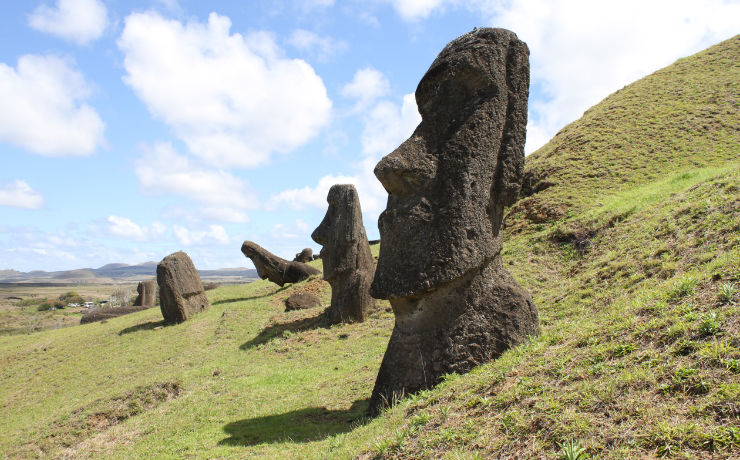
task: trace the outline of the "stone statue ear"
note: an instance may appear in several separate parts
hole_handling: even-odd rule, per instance
[[[509,206],[516,202],[522,184],[524,169],[524,147],[526,136],[527,112],[529,81],[529,51],[526,44],[519,40],[515,39],[510,42],[507,50],[506,69],[506,80],[508,96],[507,114],[500,149],[498,153],[496,176],[492,199],[503,206]]]

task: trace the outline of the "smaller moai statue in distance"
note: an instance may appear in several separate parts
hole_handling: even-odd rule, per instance
[[[138,283],[137,290],[138,294],[133,304],[135,306],[147,306],[152,307],[155,305],[156,295],[156,290],[157,286],[156,281],[152,280],[144,281]]]
[[[365,320],[374,306],[374,299],[370,296],[369,289],[374,273],[374,263],[363,223],[360,203],[356,188],[350,184],[332,185],[327,197],[329,206],[324,219],[311,235],[312,239],[323,246],[320,254],[323,265],[323,277],[332,287],[331,305],[328,312],[331,323],[350,322],[361,322]]]
[[[179,251],[165,257],[157,266],[157,281],[160,291],[160,306],[164,319],[168,323],[182,323],[194,314],[204,311],[211,306],[205,293],[198,273],[190,257],[185,252]]]

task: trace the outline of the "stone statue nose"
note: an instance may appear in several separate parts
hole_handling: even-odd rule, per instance
[[[407,169],[402,161],[398,157],[391,154],[383,158],[375,167],[374,173],[388,193],[394,195],[407,195],[410,191],[403,177],[404,173]]]
[[[413,136],[391,153],[382,159],[375,167],[374,173],[388,193],[392,195],[402,196],[415,193],[425,186],[428,181],[436,175],[436,161],[426,151],[423,140]]]
[[[324,246],[328,243],[326,235],[327,235],[327,230],[328,224],[326,216],[319,225],[313,232],[310,237],[317,243]]]

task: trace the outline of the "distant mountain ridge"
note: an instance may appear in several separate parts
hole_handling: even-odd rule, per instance
[[[140,281],[156,277],[156,270],[157,262],[150,261],[135,265],[120,263],[110,263],[96,269],[90,268],[84,268],[72,270],[47,272],[38,270],[27,272],[22,272],[14,270],[0,270],[0,282],[9,283],[40,282],[55,282],[59,283],[68,282],[100,283],[131,282]],[[253,280],[258,278],[256,270],[242,267],[226,268],[214,270],[198,270],[202,279],[212,281],[216,280],[238,282]]]

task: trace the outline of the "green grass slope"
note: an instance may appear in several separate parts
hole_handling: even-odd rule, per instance
[[[664,178],[672,172],[720,164],[728,159],[737,158],[740,127],[738,112],[740,93],[740,35],[692,56],[681,59],[675,63],[618,91],[584,113],[582,118],[564,128],[547,144],[527,158],[527,171],[523,196],[517,208],[526,210],[531,221],[545,221],[574,215],[601,202],[606,197]],[[546,189],[548,193],[535,193]]]
[[[316,279],[281,288],[264,281],[208,291],[213,308],[178,326],[163,326],[158,310],[149,310],[97,323],[0,339],[0,451],[5,457],[133,458],[561,458],[625,458],[668,456],[675,458],[724,458],[740,456],[740,146],[738,104],[740,64],[740,37],[736,37],[634,83],[594,107],[528,159],[526,196],[508,212],[504,258],[510,271],[532,294],[541,312],[541,336],[464,376],[450,375],[440,386],[407,399],[372,421],[363,417],[394,318],[383,301],[368,323],[326,327],[321,308],[284,314],[282,302],[291,292],[306,290],[319,293],[328,306],[329,286]]]

